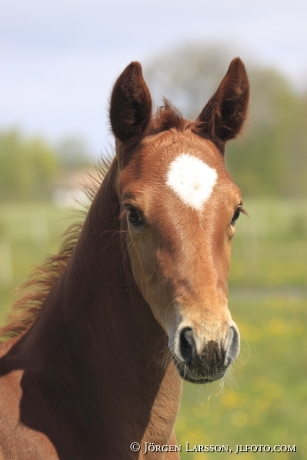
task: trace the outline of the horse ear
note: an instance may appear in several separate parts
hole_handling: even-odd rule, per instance
[[[151,118],[151,114],[152,102],[149,90],[143,78],[141,65],[137,62],[132,62],[123,72],[116,81],[111,95],[110,114],[110,119],[112,130],[116,138],[124,143],[133,139],[137,139],[143,136]]]
[[[243,125],[247,113],[249,98],[249,83],[244,64],[239,58],[235,58],[230,64],[229,68],[220,85],[215,93],[208,102],[196,120],[196,125],[195,132],[200,135],[206,138],[210,138],[220,149],[223,153],[225,142],[235,137],[240,131]]]

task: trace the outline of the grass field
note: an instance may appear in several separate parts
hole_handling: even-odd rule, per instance
[[[212,453],[185,452],[187,441],[191,449],[195,445],[228,445],[235,453],[236,445],[296,445],[296,453],[271,453],[267,458],[275,458],[303,460],[307,457],[307,366],[306,362],[307,346],[307,208],[305,202],[251,201],[246,200],[245,207],[251,217],[242,216],[237,224],[237,234],[234,241],[230,285],[229,303],[232,314],[240,329],[242,337],[242,350],[239,358],[223,382],[204,386],[185,385],[181,409],[177,423],[178,444],[182,445],[182,460],[211,459]],[[32,265],[40,263],[45,255],[56,251],[61,241],[57,237],[72,221],[64,218],[71,213],[53,206],[42,204],[0,204],[0,323],[14,298],[11,290],[26,279]],[[242,460],[261,458],[265,453],[238,453]],[[215,452],[220,460],[229,458],[230,452]]]

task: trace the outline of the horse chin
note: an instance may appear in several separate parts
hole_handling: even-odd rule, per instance
[[[197,370],[190,368],[185,364],[181,362],[178,362],[178,359],[174,358],[173,358],[176,365],[176,367],[182,379],[190,383],[197,384],[204,384],[211,383],[224,377],[226,370],[226,368],[219,372],[213,375],[207,375],[197,372]]]

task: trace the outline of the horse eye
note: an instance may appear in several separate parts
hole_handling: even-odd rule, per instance
[[[232,226],[235,226],[235,224],[240,215],[241,211],[241,206],[239,206],[236,210],[232,218],[231,223]]]
[[[127,209],[127,214],[129,223],[134,226],[139,226],[144,224],[144,222],[138,211],[135,208],[129,207]]]

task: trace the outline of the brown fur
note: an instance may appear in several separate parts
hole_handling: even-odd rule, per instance
[[[230,261],[230,248],[234,230],[232,219],[241,204],[241,196],[226,170],[222,154],[224,141],[239,132],[246,114],[247,100],[232,97],[237,80],[239,87],[248,85],[243,63],[237,60],[231,67],[213,99],[207,105],[195,123],[185,120],[167,101],[154,118],[151,113],[151,98],[138,63],[131,63],[116,82],[112,93],[110,114],[111,124],[116,140],[116,155],[102,180],[86,187],[92,202],[83,223],[72,226],[66,234],[62,248],[57,256],[49,258],[25,286],[26,292],[15,305],[11,319],[0,333],[5,340],[0,349],[0,460],[100,460],[104,458],[109,460],[145,458],[174,460],[179,458],[176,452],[155,452],[144,455],[145,442],[158,446],[176,444],[174,426],[180,400],[182,378],[198,383],[204,383],[220,378],[238,353],[239,339],[238,332],[227,307],[227,279]],[[184,205],[165,183],[165,173],[170,163],[184,151],[204,161],[218,172],[218,181],[210,200],[210,205],[197,212]],[[135,452],[129,448],[132,442],[140,442],[141,452]],[[226,102],[229,98],[236,101],[228,106]]]

